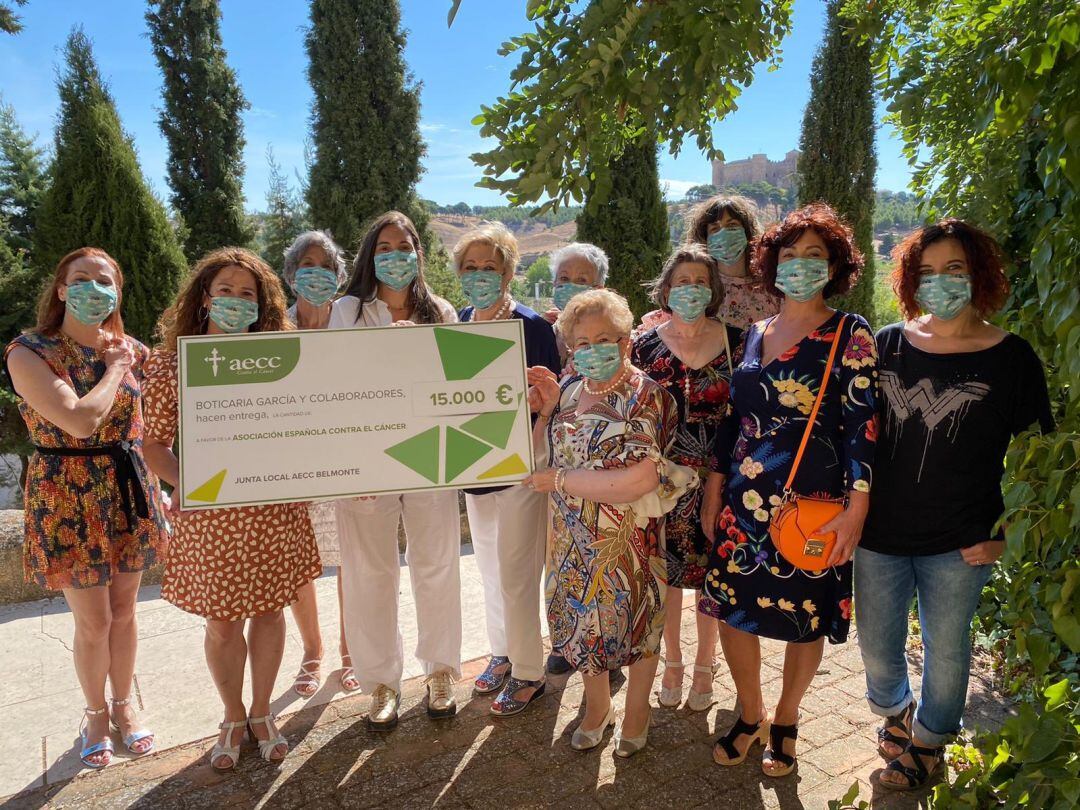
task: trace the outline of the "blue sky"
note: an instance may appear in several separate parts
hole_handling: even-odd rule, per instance
[[[452,29],[446,26],[447,0],[401,0],[403,22],[409,33],[406,57],[414,76],[423,83],[421,130],[429,148],[419,189],[421,196],[443,203],[501,204],[498,194],[474,187],[481,174],[467,156],[486,145],[470,122],[482,105],[505,93],[516,58],[500,58],[495,51],[505,39],[525,29],[524,0],[465,0]],[[141,0],[34,0],[19,10],[26,29],[16,37],[0,37],[0,94],[15,107],[19,121],[43,143],[50,143],[58,105],[55,76],[63,42],[73,26],[80,23],[93,41],[99,67],[109,83],[126,131],[133,137],[145,174],[158,195],[168,196],[164,173],[166,147],[156,122],[160,100],[160,79],[147,36]],[[247,208],[259,211],[264,205],[268,179],[266,151],[271,144],[277,160],[289,170],[302,171],[311,95],[307,82],[302,29],[307,23],[307,3],[300,0],[223,0],[223,42],[251,107],[244,115]],[[809,92],[808,73],[824,25],[823,2],[796,0],[794,30],[784,44],[782,68],[770,74],[763,65],[741,97],[738,110],[716,126],[717,143],[730,161],[761,151],[776,159],[797,145],[802,113]],[[675,158],[663,152],[659,169],[670,199],[678,199],[689,186],[710,181],[708,161],[692,145]],[[910,173],[891,128],[880,128],[878,187],[899,190],[906,188]]]

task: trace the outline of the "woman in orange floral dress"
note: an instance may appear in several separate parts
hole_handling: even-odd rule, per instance
[[[296,601],[299,589],[322,573],[306,502],[254,507],[226,508],[174,513],[175,531],[162,586],[162,597],[185,610],[207,619],[205,650],[207,662],[224,705],[225,718],[210,760],[216,770],[235,768],[245,725],[257,741],[264,760],[279,761],[287,754],[287,743],[277,730],[268,705],[281,662],[285,638],[284,607]],[[152,353],[146,368],[145,396],[147,460],[160,477],[174,487],[178,485],[179,463],[172,449],[177,430],[177,337],[187,335],[277,331],[290,328],[282,285],[272,270],[253,253],[239,248],[225,248],[211,252],[197,263],[174,305],[163,314],[158,328],[164,343]],[[251,657],[252,700],[249,714],[243,703],[244,666]],[[246,641],[243,629],[250,619]]]
[[[37,451],[31,459],[26,479],[24,565],[27,580],[64,593],[75,621],[74,654],[76,671],[87,703],[80,758],[87,767],[102,768],[111,762],[110,720],[131,753],[143,755],[154,747],[154,734],[139,728],[129,701],[137,644],[135,604],[143,571],[154,563],[167,538],[158,480],[147,469],[142,453],[141,377],[147,348],[124,332],[120,311],[123,276],[115,260],[99,248],[82,248],[64,256],[43,296],[36,327],[9,343],[4,359],[18,398],[18,406]],[[105,705],[105,678],[113,685],[112,711]]]

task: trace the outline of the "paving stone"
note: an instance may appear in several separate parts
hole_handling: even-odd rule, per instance
[[[201,656],[201,627],[181,626],[145,640],[150,654],[138,674],[147,720],[153,720],[163,751],[137,760],[119,760],[105,770],[20,794],[9,806],[35,808],[152,808],[156,810],[199,810],[206,808],[289,808],[389,807],[488,808],[494,797],[505,808],[557,807],[588,808],[658,807],[823,808],[858,779],[868,800],[875,793],[870,781],[882,762],[875,754],[875,719],[866,708],[855,645],[827,646],[820,673],[803,701],[799,768],[789,777],[771,780],[760,771],[761,747],[756,745],[744,764],[729,769],[712,763],[711,743],[735,721],[737,701],[726,667],[714,679],[715,704],[705,712],[654,707],[647,749],[628,761],[613,757],[617,730],[608,732],[603,743],[591,752],[574,752],[568,743],[582,716],[583,684],[580,675],[551,680],[547,695],[518,718],[494,718],[487,712],[491,697],[474,696],[470,684],[487,662],[480,654],[462,664],[462,681],[454,687],[460,710],[454,719],[434,721],[426,716],[422,678],[404,682],[400,724],[389,732],[371,732],[365,723],[370,696],[340,694],[328,675],[318,699],[301,701],[290,692],[292,671],[283,672],[274,703],[282,715],[278,723],[293,748],[280,766],[262,762],[253,746],[245,745],[236,773],[218,774],[209,767],[208,755],[220,710]],[[57,701],[79,701],[76,689],[65,688],[58,699],[43,695],[0,709],[0,720],[10,715],[19,727],[49,728],[45,740],[54,779],[73,763],[78,708],[63,708]],[[993,676],[975,671],[969,721],[995,725],[1009,708],[994,689]],[[766,701],[776,701],[781,686],[784,644],[764,639],[762,675]],[[64,628],[63,600],[19,612],[13,621]],[[35,752],[37,771],[29,761],[16,770],[31,775],[7,791],[28,787],[40,772],[41,749],[12,748],[5,762],[16,764],[21,753]],[[171,626],[167,606],[139,605],[145,628]],[[874,807],[904,808],[925,805],[926,798],[885,794],[874,799]],[[691,660],[696,636],[693,607],[688,603],[683,615],[684,655]],[[59,640],[41,637],[49,652],[70,676],[70,654]],[[625,675],[612,677],[612,701],[621,722],[626,691]],[[335,599],[332,580],[319,580],[319,599]],[[11,630],[0,623],[0,652],[13,646]],[[184,689],[176,689],[180,650],[181,646]],[[331,642],[335,612],[329,612],[325,638]],[[172,676],[164,656],[174,658]],[[482,627],[472,632],[482,642]],[[652,688],[659,691],[660,672]]]

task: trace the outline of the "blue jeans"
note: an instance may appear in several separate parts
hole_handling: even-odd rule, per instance
[[[917,596],[924,654],[921,696],[913,725],[915,734],[924,745],[939,746],[948,742],[960,731],[969,678],[971,655],[971,624],[984,586],[990,576],[992,565],[972,566],[965,562],[958,551],[926,556],[896,556],[859,549],[854,554],[854,596],[858,639],[866,675],[868,701],[872,712],[882,718],[899,714],[914,700],[908,676],[906,649],[909,609],[913,596]]]

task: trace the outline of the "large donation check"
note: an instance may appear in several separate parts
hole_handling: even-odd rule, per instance
[[[180,463],[181,509],[193,509],[300,501],[394,492],[503,485],[524,479],[533,466],[522,321],[516,320],[444,326],[413,326],[179,338]]]

